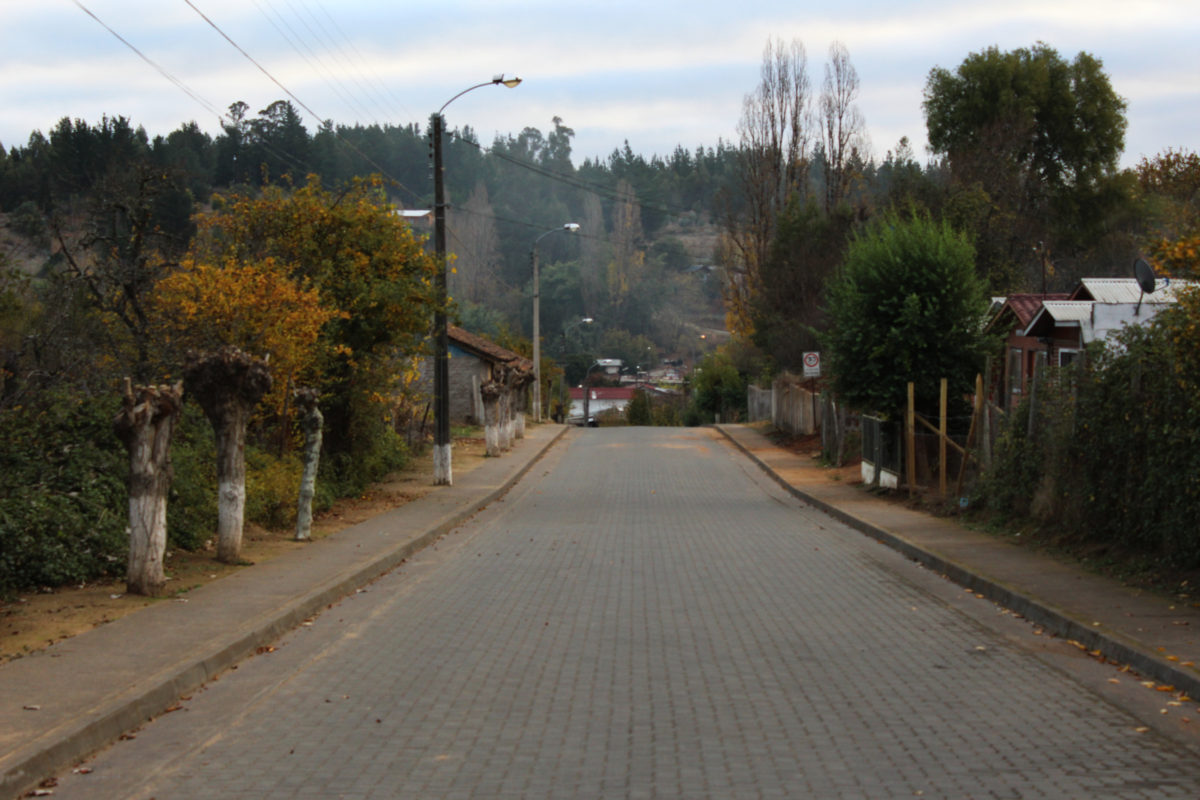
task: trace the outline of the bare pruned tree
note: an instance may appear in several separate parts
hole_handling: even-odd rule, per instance
[[[735,333],[750,334],[749,306],[758,286],[758,272],[768,253],[775,231],[777,216],[794,193],[806,193],[812,131],[812,102],[805,47],[798,39],[788,43],[772,39],[765,46],[760,82],[755,91],[745,97],[738,129],[740,140],[740,193],[726,213],[725,252],[737,261],[725,264],[728,274],[726,297]]]
[[[485,183],[479,182],[461,210],[453,208],[449,209],[449,225],[454,241],[457,258],[451,278],[451,295],[457,299],[475,303],[486,303],[498,290],[501,261],[499,236],[496,229],[494,214]]]
[[[827,213],[833,211],[847,196],[854,176],[853,165],[865,160],[866,139],[864,119],[856,103],[860,88],[859,78],[845,46],[835,41],[829,48],[829,60],[825,66],[824,81],[819,102],[821,134],[826,163],[824,208]]]

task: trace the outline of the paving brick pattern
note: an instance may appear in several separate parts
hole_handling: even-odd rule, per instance
[[[1156,798],[1200,796],[1200,762],[1193,753],[1153,733],[1137,733],[1138,721],[941,600],[924,582],[939,581],[869,540],[784,494],[710,430],[600,429],[575,431],[507,497],[397,571],[288,636],[275,652],[252,659],[171,713],[95,759],[92,774],[64,776],[57,797],[546,798]]]

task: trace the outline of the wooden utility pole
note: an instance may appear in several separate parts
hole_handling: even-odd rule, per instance
[[[909,487],[910,497],[915,495],[916,491],[915,427],[915,392],[914,383],[910,381],[907,386],[907,409],[905,423],[906,468]]]
[[[939,419],[939,490],[942,497],[947,495],[947,423],[948,401],[948,381],[945,377],[940,380]]]

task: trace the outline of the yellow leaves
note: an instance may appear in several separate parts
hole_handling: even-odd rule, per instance
[[[221,267],[188,259],[156,285],[151,304],[161,332],[182,349],[210,349],[224,345],[234,345],[250,352],[270,355],[275,380],[274,401],[281,404],[287,389],[287,378],[301,374],[313,365],[320,331],[326,322],[341,315],[337,310],[324,307],[316,290],[302,288],[272,257],[253,263],[243,263],[230,258]]]

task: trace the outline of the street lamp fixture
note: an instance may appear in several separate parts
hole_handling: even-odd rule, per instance
[[[435,485],[452,485],[452,472],[449,408],[449,354],[447,308],[446,232],[445,215],[446,210],[442,153],[444,124],[443,111],[451,103],[466,93],[485,86],[498,85],[514,88],[522,81],[519,77],[506,78],[502,73],[489,81],[466,88],[452,97],[433,115],[431,123],[435,204],[434,212],[435,230],[435,251],[438,268],[436,279],[434,386],[435,440],[433,456]]]
[[[602,365],[598,359],[586,370],[583,386],[583,410],[582,427],[590,427],[590,376],[593,369]]]
[[[578,223],[566,223],[560,227],[545,232],[536,237],[531,248],[531,259],[533,282],[533,348],[534,382],[533,400],[534,404],[534,422],[541,422],[542,418],[540,352],[540,307],[539,274],[537,251],[537,246],[540,241],[547,236],[557,232],[577,233],[580,227]]]

